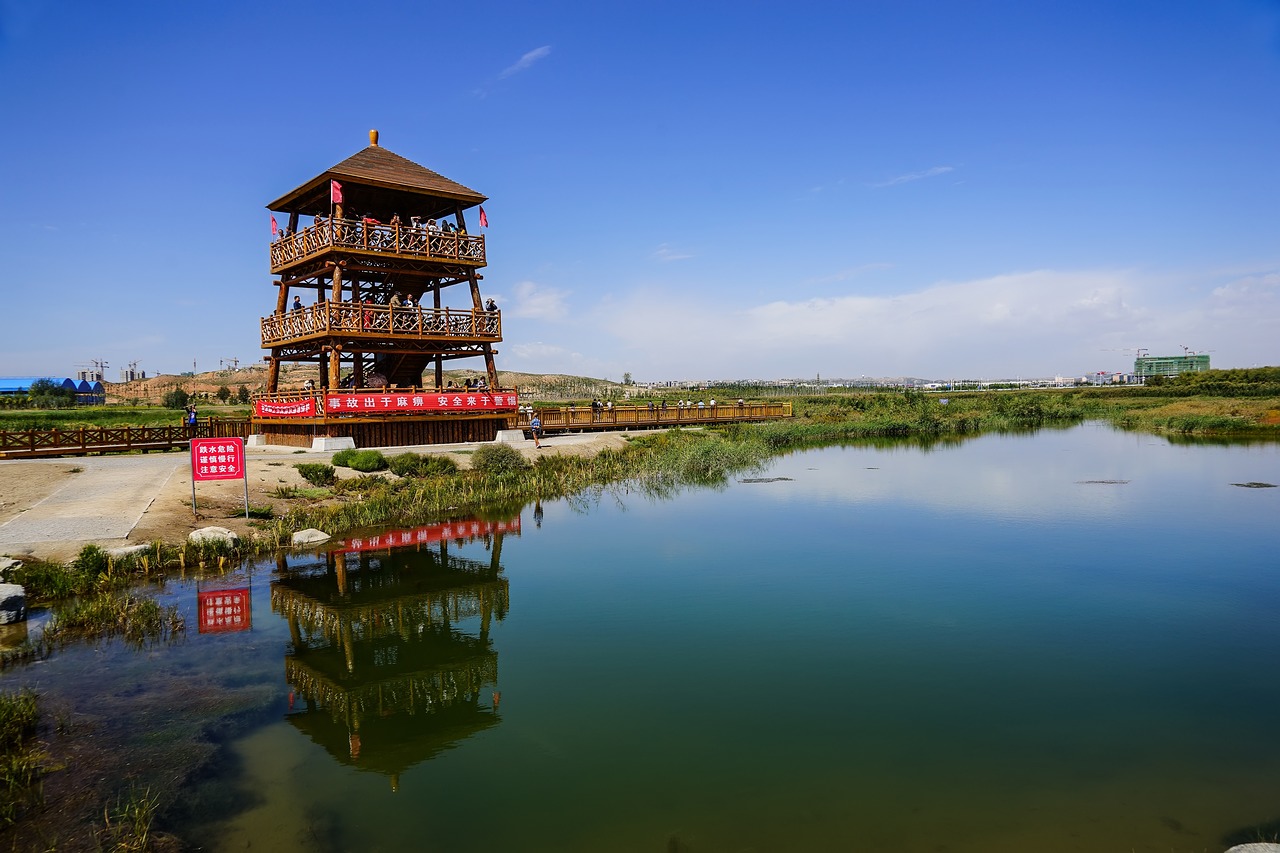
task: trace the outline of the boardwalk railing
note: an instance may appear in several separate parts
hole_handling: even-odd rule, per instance
[[[331,335],[356,336],[363,334],[384,338],[390,335],[430,338],[470,339],[480,341],[500,341],[502,334],[500,311],[477,311],[472,309],[426,308],[418,306],[410,308],[359,302],[332,302],[326,301],[283,313],[263,317],[260,322],[262,346],[267,347],[301,339]]]
[[[693,425],[733,422],[773,420],[792,416],[792,404],[788,402],[742,403],[735,402],[703,408],[672,406],[663,409],[660,405],[652,408],[646,405],[623,405],[594,412],[589,406],[545,407],[535,409],[545,431],[560,431]],[[520,414],[518,423],[521,428],[528,428],[530,415],[527,410]]]
[[[484,267],[486,262],[484,236],[454,232],[430,231],[424,226],[375,224],[361,219],[322,219],[297,233],[270,243],[270,261],[272,273],[278,272],[291,264],[319,254],[332,248],[397,254]]]
[[[179,426],[139,427],[135,426],[113,427],[87,427],[65,430],[0,431],[0,458],[9,459],[175,449],[187,446],[192,438],[248,437],[250,422],[246,419],[209,418],[197,423],[195,427]]]

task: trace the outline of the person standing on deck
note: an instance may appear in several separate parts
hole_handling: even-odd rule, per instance
[[[542,423],[536,414],[533,414],[530,421],[530,431],[534,441],[536,449],[540,449],[540,440],[542,429]]]
[[[300,300],[300,296],[295,295],[292,307],[292,310],[299,311],[297,310],[302,310],[303,306]]]

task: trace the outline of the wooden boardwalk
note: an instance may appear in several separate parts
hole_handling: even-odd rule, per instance
[[[653,429],[773,420],[792,417],[792,406],[791,402],[731,403],[701,408],[693,407],[630,405],[615,406],[595,412],[588,406],[539,407],[534,411],[540,419],[545,433],[627,429]],[[518,419],[518,427],[524,429],[529,427],[530,414],[527,410],[521,412]]]

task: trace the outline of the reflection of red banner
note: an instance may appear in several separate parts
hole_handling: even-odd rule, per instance
[[[428,544],[457,539],[469,539],[500,532],[520,532],[520,518],[518,516],[510,520],[497,522],[488,522],[476,520],[463,520],[414,528],[382,532],[376,535],[340,541],[332,550],[352,552],[378,550]]]
[[[198,593],[199,614],[198,627],[199,633],[210,633],[244,631],[251,629],[250,588],[245,588],[202,591]]]
[[[313,397],[302,400],[294,401],[267,401],[263,400],[255,401],[255,416],[260,417],[314,417],[316,413],[315,401]]]
[[[471,391],[401,394],[381,392],[366,393],[330,394],[326,396],[326,414],[362,411],[485,411],[514,410],[518,405],[517,393],[494,393]]]

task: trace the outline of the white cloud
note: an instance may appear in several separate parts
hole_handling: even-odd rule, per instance
[[[558,289],[544,286],[528,280],[517,283],[513,288],[513,304],[507,311],[512,316],[520,318],[556,321],[563,320],[567,313],[566,299],[569,293]]]
[[[948,173],[955,169],[951,166],[935,166],[923,171],[903,174],[892,178],[882,182],[872,184],[873,187],[880,188],[934,177]]]
[[[1062,271],[1038,270],[961,282],[940,282],[901,294],[804,297],[727,309],[709,293],[658,284],[601,304],[583,328],[600,329],[610,337],[577,343],[587,353],[597,348],[641,378],[710,377],[863,376],[990,377],[1077,375],[1094,369],[1128,370],[1132,360],[1111,351],[1119,347],[1145,347],[1155,354],[1177,353],[1179,342],[1215,351],[1214,365],[1239,366],[1277,361],[1273,340],[1280,339],[1280,313],[1275,310],[1280,291],[1280,275],[1273,273],[1240,279],[1207,295],[1174,297],[1178,283],[1167,276],[1123,270]]]
[[[654,257],[658,260],[664,262],[668,262],[688,259],[694,257],[693,253],[673,248],[669,243],[662,243],[654,250]]]
[[[527,70],[540,60],[548,56],[551,52],[551,47],[548,45],[544,45],[526,53],[515,63],[502,71],[499,75],[499,79],[504,79],[513,75]]]

